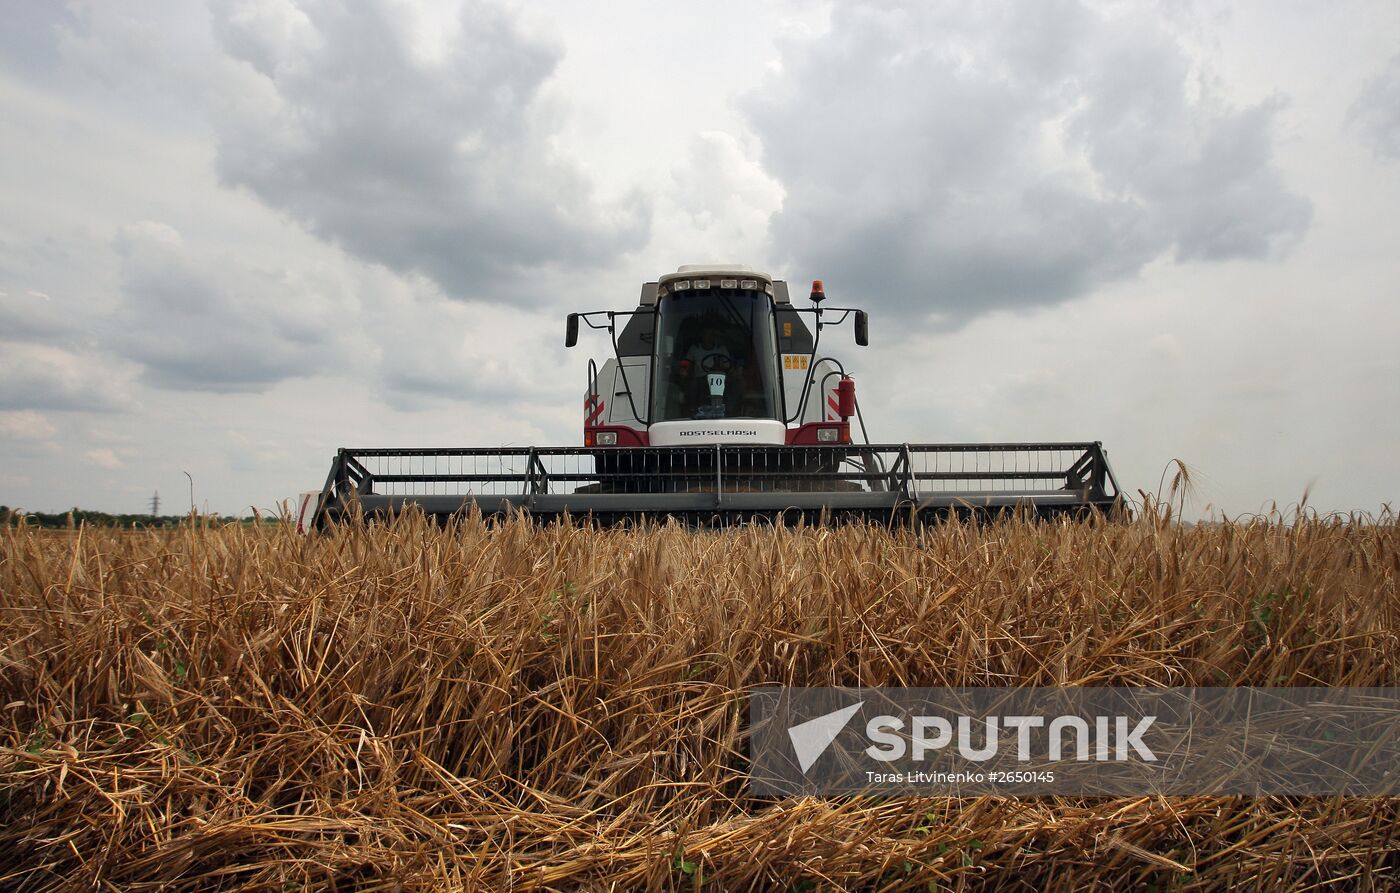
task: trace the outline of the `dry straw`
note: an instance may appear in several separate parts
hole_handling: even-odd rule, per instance
[[[1151,506],[1135,522],[942,524],[920,531],[745,528],[701,533],[674,526],[605,530],[469,520],[438,530],[416,517],[304,539],[283,528],[191,528],[166,533],[0,531],[0,888],[12,890],[745,889],[1395,889],[1397,801],[1384,799],[751,799],[744,788],[746,688],[759,684],[899,686],[1126,685],[1400,685],[1400,528],[1394,519],[1264,518],[1196,527],[1173,524]]]

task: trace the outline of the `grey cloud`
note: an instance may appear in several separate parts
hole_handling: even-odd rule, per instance
[[[215,17],[215,32],[226,52],[247,64],[241,76],[228,78],[223,110],[216,118],[218,171],[226,183],[239,186],[354,254],[398,271],[426,274],[453,297],[518,301],[522,297],[510,281],[523,270],[557,263],[574,267],[604,264],[646,240],[647,208],[639,198],[614,208],[599,205],[584,174],[552,152],[549,114],[537,95],[561,51],[524,35],[505,12],[485,3],[467,3],[436,54],[414,44],[401,7],[385,3],[340,4],[311,3],[306,10],[267,14],[248,4],[225,3]]]
[[[1271,257],[1284,251],[1306,231],[1312,214],[1310,202],[1290,191],[1271,161],[1276,101],[1236,109],[1205,89],[1193,96],[1188,55],[1161,25],[1135,16],[1109,18],[1070,0],[1033,4],[837,5],[829,34],[815,40],[785,44],[782,71],[744,104],[748,119],[763,141],[766,165],[788,194],[771,227],[775,253],[805,275],[821,276],[874,308],[909,314],[933,314],[955,323],[987,311],[1058,302],[1135,273],[1156,256],[1209,260]]]
[[[513,405],[564,406],[573,391],[583,392],[582,380],[564,366],[572,359],[562,347],[563,320],[555,314],[449,301],[430,290],[419,290],[365,309],[364,323],[381,338],[374,377],[387,402],[400,408],[416,409],[431,405],[436,400],[468,401],[501,409]]]
[[[16,289],[12,287],[0,294],[0,331],[6,339],[17,341],[51,343],[63,341],[74,337],[79,331],[78,321],[47,294],[28,289]]]
[[[258,392],[286,378],[316,374],[337,363],[342,321],[354,318],[351,298],[339,292],[337,281],[317,281],[312,272],[263,269],[220,254],[191,250],[171,227],[149,222],[125,229],[115,244],[122,256],[121,283],[124,309],[110,324],[112,333],[104,346],[142,365],[144,379],[154,386],[170,389],[222,392]]]
[[[1347,120],[1377,156],[1390,160],[1400,160],[1400,54],[1396,54],[1389,62],[1385,69],[1368,82],[1349,110]]]
[[[0,342],[0,411],[49,410],[64,410],[104,412],[131,408],[133,401],[122,389],[113,375],[87,357],[57,347],[13,342]]]
[[[92,320],[102,312],[102,302],[96,298],[101,272],[93,262],[94,245],[80,234],[50,234],[20,211],[11,232],[20,237],[9,239],[0,236],[0,338],[74,348],[90,338]],[[24,196],[19,194],[17,205],[25,208]]]
[[[6,4],[4,26],[0,31],[0,68],[12,71],[24,76],[50,76],[58,64],[59,57],[56,48],[58,30],[71,25],[73,17],[67,6],[42,0]]]

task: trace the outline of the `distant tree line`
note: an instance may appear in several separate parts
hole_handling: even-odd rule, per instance
[[[0,505],[0,526],[8,527],[21,525],[53,529],[64,529],[81,525],[148,529],[173,528],[189,522],[190,515],[112,514],[75,508],[67,512],[59,513],[31,512]],[[252,522],[252,518],[239,518],[231,516],[200,515],[198,520],[203,523],[227,523]]]

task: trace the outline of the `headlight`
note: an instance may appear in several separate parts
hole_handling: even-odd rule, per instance
[[[840,428],[829,427],[831,428],[818,428],[816,433],[818,442],[827,443],[835,443],[840,441]]]
[[[600,446],[616,446],[618,437],[617,432],[611,431],[596,432],[595,439],[596,444]]]

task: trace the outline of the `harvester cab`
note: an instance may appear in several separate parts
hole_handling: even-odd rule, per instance
[[[813,281],[810,307],[794,307],[786,282],[743,266],[684,266],[643,285],[636,309],[568,314],[564,346],[576,346],[582,328],[606,333],[612,353],[601,364],[590,358],[583,401],[583,446],[340,449],[321,490],[303,498],[298,516],[310,529],[353,516],[390,515],[411,508],[442,519],[474,508],[489,516],[522,510],[540,518],[591,518],[598,521],[671,517],[708,523],[764,518],[829,522],[857,519],[890,522],[1027,510],[1043,516],[1108,512],[1120,504],[1119,489],[1099,442],[946,444],[870,443],[852,379],[840,361],[821,352],[823,330],[851,322],[856,344],[868,344],[868,318],[862,309],[828,307],[822,281]]]
[[[812,308],[793,307],[786,282],[742,266],[709,267],[687,266],[642,286],[638,309],[626,312],[602,311],[569,315],[565,346],[575,345],[580,323],[608,333],[613,350],[600,369],[591,360],[584,400],[583,444],[590,447],[694,446],[733,444],[769,446],[852,442],[851,417],[855,413],[854,384],[837,359],[817,357],[822,329],[854,318],[857,343],[867,344],[868,323],[864,310],[821,307],[824,291],[820,281],[814,282]]]

